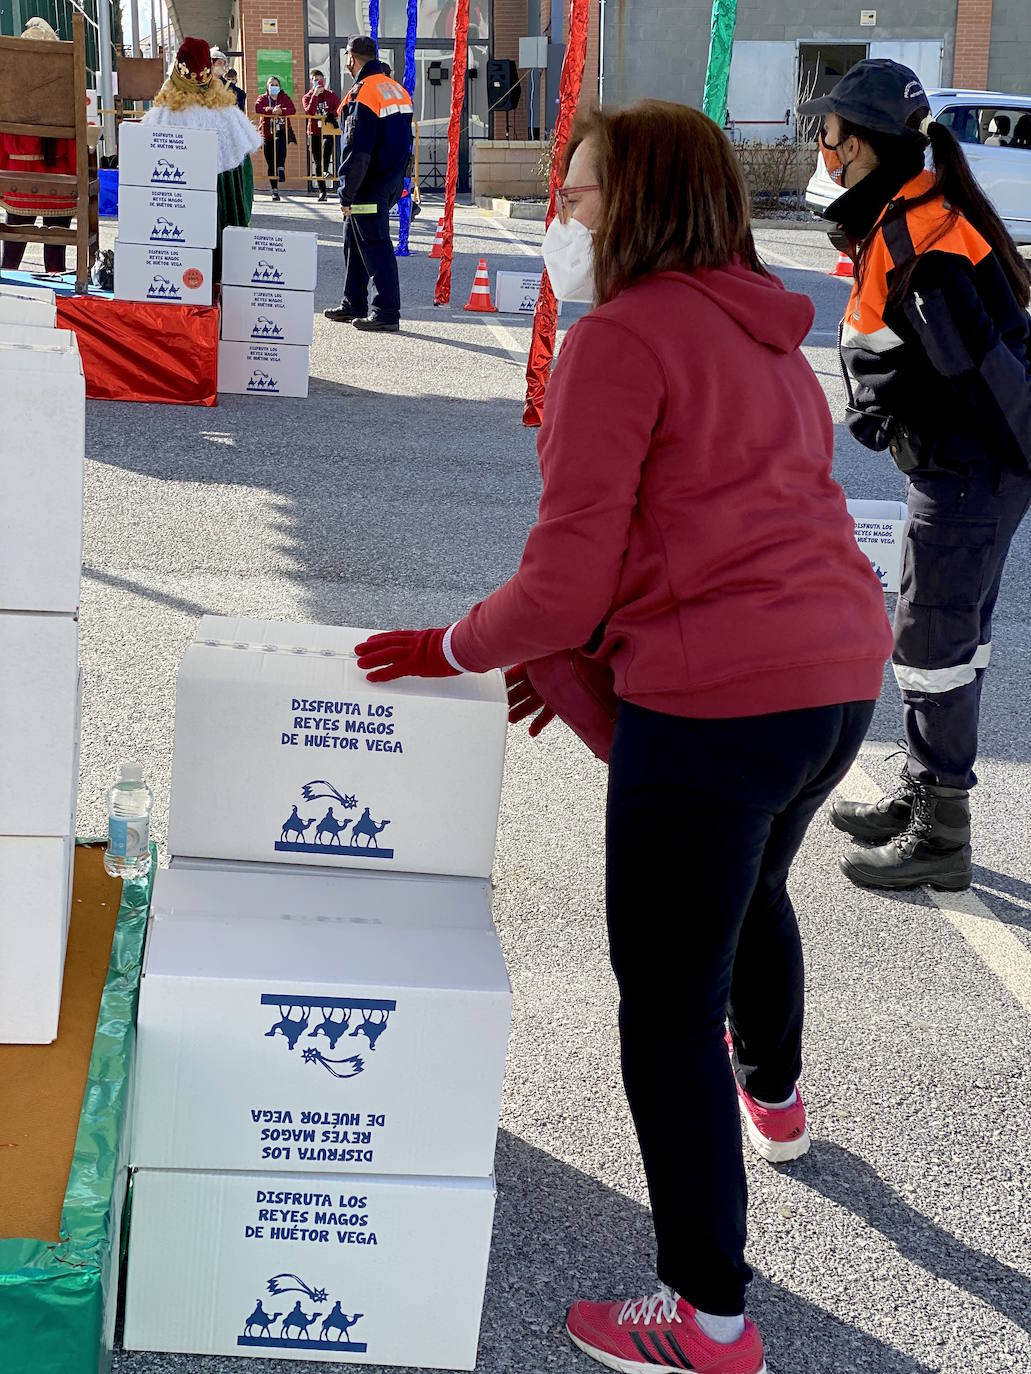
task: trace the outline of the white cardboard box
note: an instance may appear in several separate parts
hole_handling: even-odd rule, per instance
[[[0,343],[29,345],[35,348],[46,348],[60,351],[77,350],[77,340],[73,331],[59,328],[42,327],[30,324],[14,324],[0,321]]]
[[[0,340],[9,329],[35,333],[50,341],[40,348],[30,343],[0,346],[0,544],[0,611],[30,611],[72,614],[78,609],[82,558],[85,397],[85,384],[74,335],[65,331],[0,324]],[[6,664],[0,664],[0,695],[7,681]],[[0,736],[7,731],[0,715]]]
[[[494,302],[499,313],[510,313],[533,314],[539,294],[542,274],[500,270],[496,272]],[[558,301],[557,306],[560,314],[562,303]]]
[[[905,503],[889,501],[848,500],[847,507],[854,520],[857,542],[870,561],[886,593],[898,593],[900,585],[900,569],[907,509]]]
[[[315,291],[317,272],[317,235],[309,232],[283,232],[228,226],[223,233],[223,285],[274,287],[292,291],[311,292]]]
[[[279,289],[223,286],[221,306],[221,335],[223,339],[235,341],[273,342],[291,345],[310,345],[313,337],[314,298],[313,292],[290,291]]]
[[[163,187],[119,186],[118,235],[120,241],[150,245],[214,249],[216,244],[217,212],[215,192]]]
[[[129,185],[170,187],[214,192],[217,179],[217,133],[213,130],[173,128],[126,122],[121,124],[119,132],[119,194]]]
[[[55,292],[52,287],[30,285],[19,282],[11,283],[0,282],[0,296],[35,299],[54,306],[56,299]]]
[[[343,919],[376,926],[493,930],[489,883],[481,879],[359,871],[333,871],[298,865],[287,867],[236,861],[173,859],[170,868],[157,871],[151,910],[163,916],[217,914],[225,918],[291,919],[299,922]]]
[[[115,244],[115,279],[114,294],[117,299],[147,301],[160,303],[212,305],[212,250],[180,247],[161,247],[128,243],[118,239]]]
[[[135,1167],[397,1174],[487,1176],[493,1166],[511,1007],[511,992],[498,939],[492,928],[432,930],[312,915],[244,916],[230,902],[226,910],[156,912],[150,927],[140,994],[132,1162]],[[375,913],[377,905],[371,897],[354,912]]]
[[[277,343],[235,342],[223,338],[219,340],[217,388],[219,392],[275,397],[307,397],[309,383],[309,347]]]
[[[0,836],[0,1043],[46,1044],[54,1040],[57,1034],[70,908],[74,837],[69,833],[59,836]]]
[[[32,325],[43,328],[53,329],[56,325],[56,306],[53,300],[48,301],[35,294],[15,292],[0,293],[0,323],[9,324]]]
[[[80,680],[77,657],[77,623],[71,616],[0,613],[0,836],[49,836],[66,834],[76,803]]]
[[[161,1172],[142,1170],[135,1174],[123,1344],[127,1349],[467,1369],[475,1366],[495,1200],[493,1179],[463,1180],[264,1176],[260,1174]]]
[[[356,629],[204,616],[181,663],[178,675],[168,845],[174,855],[488,877],[493,864],[507,722],[507,700],[501,672],[371,684],[357,665],[353,650],[370,632]]]

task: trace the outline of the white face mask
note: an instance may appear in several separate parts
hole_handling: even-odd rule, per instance
[[[547,228],[542,245],[543,258],[556,299],[572,302],[593,302],[595,293],[593,247],[593,231],[577,219],[572,219],[565,225],[557,216]]]

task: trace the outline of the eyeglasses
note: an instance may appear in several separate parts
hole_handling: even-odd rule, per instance
[[[571,199],[590,192],[600,191],[600,185],[594,184],[576,186],[564,186],[557,189],[556,194],[559,210],[559,217],[562,223],[567,223],[570,215],[575,205],[575,199]]]

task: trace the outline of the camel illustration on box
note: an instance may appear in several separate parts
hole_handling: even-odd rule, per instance
[[[168,184],[182,183],[185,179],[185,174],[167,158],[160,158],[152,170],[151,183]]]
[[[275,1298],[284,1296],[283,1309],[289,1304],[289,1294],[300,1294],[289,1311],[266,1312],[263,1296],[257,1300],[254,1309],[244,1321],[243,1332],[237,1339],[238,1346],[266,1349],[309,1349],[316,1345],[318,1349],[360,1354],[367,1353],[367,1343],[349,1340],[350,1332],[366,1314],[359,1312],[345,1314],[340,1300],[336,1300],[331,1310],[304,1311],[305,1299],[315,1309],[328,1302],[328,1291],[322,1288],[311,1288],[297,1274],[283,1273],[272,1276],[267,1283],[268,1294]],[[272,1333],[276,1323],[280,1323],[278,1336]]]
[[[258,316],[252,326],[251,337],[260,339],[269,338],[281,338],[283,331],[279,324],[264,316]]]
[[[366,1071],[367,1059],[360,1054],[334,1056],[340,1039],[365,1037],[369,1054],[374,1052],[398,1004],[393,999],[363,998],[344,998],[328,995],[276,993],[261,994],[261,1005],[275,1007],[280,1016],[265,1033],[265,1038],[281,1037],[286,1040],[289,1052],[294,1052],[302,1038],[316,1041],[322,1035],[331,1054],[325,1054],[317,1044],[304,1046],[301,1056],[303,1063],[321,1066],[332,1076],[342,1079],[353,1078]],[[321,1013],[321,1020],[311,1025],[316,1013]]]
[[[180,227],[167,217],[159,216],[152,226],[150,237],[151,241],[170,242],[181,242],[184,238],[184,234]]]
[[[252,272],[252,284],[259,285],[271,283],[281,283],[284,279],[282,273],[272,264],[265,260],[261,259],[257,263]]]
[[[276,393],[280,389],[277,380],[262,369],[254,369],[247,385],[247,392],[259,391],[269,393]]]
[[[305,783],[301,789],[302,804],[325,800],[331,802],[324,815],[302,815],[299,810],[300,803],[294,804],[281,829],[280,837],[273,847],[278,852],[347,855],[387,860],[394,859],[394,849],[379,845],[379,837],[390,822],[389,818],[377,821],[372,818],[370,808],[366,806],[357,820],[337,814],[336,806],[342,811],[357,811],[358,799],[355,795],[341,792],[324,778]],[[315,829],[310,838],[308,833],[314,825]],[[350,827],[349,837],[343,834]],[[321,807],[309,808],[321,812]]]
[[[181,299],[181,292],[177,285],[162,275],[154,275],[147,292],[148,299],[177,300]]]

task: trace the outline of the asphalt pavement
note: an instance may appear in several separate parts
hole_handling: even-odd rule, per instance
[[[104,794],[120,757],[140,757],[155,793],[154,834],[163,841],[168,804],[175,670],[198,617],[207,612],[372,626],[447,624],[513,572],[540,490],[532,432],[520,424],[529,320],[463,313],[479,256],[495,268],[535,268],[542,227],[458,209],[452,307],[431,305],[437,265],[426,258],[437,211],[432,205],[412,229],[412,256],[400,264],[405,320],[400,336],[369,337],[321,317],[341,296],[340,221],[333,208],[290,193],[278,207],[259,195],[256,224],[317,231],[321,254],[310,396],[306,401],[222,395],[215,410],[89,402],[82,655],[87,675],[78,832],[104,830]],[[1017,539],[995,621],[993,659],[984,696],[980,785],[974,797],[975,897],[937,903],[926,892],[893,898],[853,889],[836,868],[843,838],[817,818],[792,881],[807,953],[808,1005],[803,1086],[814,1142],[809,1156],[778,1170],[749,1155],[751,1314],[763,1331],[771,1374],[989,1374],[1031,1368],[1031,1033],[1031,527]],[[602,828],[605,770],[558,724],[536,742],[510,732],[496,867],[496,918],[515,990],[515,1014],[497,1160],[498,1208],[478,1367],[485,1374],[585,1373],[592,1365],[563,1336],[564,1308],[574,1297],[624,1297],[654,1288],[654,1257],[645,1186],[619,1076],[615,987],[607,964],[603,923]],[[904,483],[886,458],[863,451],[846,434],[834,336],[849,286],[826,275],[836,256],[820,231],[758,228],[758,243],[770,266],[817,305],[807,353],[829,396],[837,427],[836,474],[851,497],[901,498]],[[898,692],[888,678],[854,785],[871,788],[890,779],[899,762],[886,759],[901,728]],[[209,1374],[238,1366],[227,1359],[117,1352],[115,1374]],[[671,892],[692,919],[691,847],[669,860]],[[671,1067],[669,1087],[687,1129],[704,1131]],[[257,1361],[255,1370],[303,1371],[305,1363]]]

